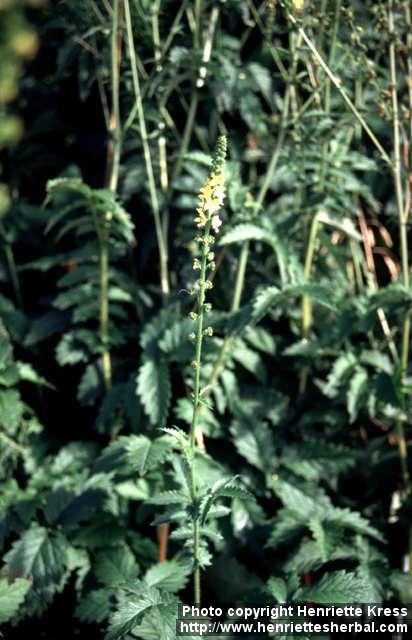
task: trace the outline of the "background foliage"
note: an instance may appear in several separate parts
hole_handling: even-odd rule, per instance
[[[408,458],[410,427],[409,328],[412,295],[409,283],[408,229],[412,108],[412,54],[409,3],[327,0],[299,2],[132,0],[31,2],[0,0],[0,279],[0,371],[1,541],[0,619],[8,638],[66,636],[85,633],[91,638],[173,639],[175,603],[192,601],[191,518],[199,507],[203,600],[216,603],[247,600],[333,602],[411,600],[412,586],[408,572],[411,503]],[[187,434],[191,422],[193,299],[197,193],[208,175],[211,151],[221,133],[229,139],[223,224],[214,249],[216,266],[208,321],[214,332],[205,343],[201,373],[203,389],[196,457],[200,502],[193,507],[187,473]]]

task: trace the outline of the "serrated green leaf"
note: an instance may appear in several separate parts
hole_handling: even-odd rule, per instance
[[[111,586],[121,584],[130,580],[135,580],[138,573],[138,566],[135,557],[131,550],[126,544],[117,548],[109,548],[99,553],[96,558],[94,565],[94,571],[98,580],[103,584],[107,586]]]
[[[325,574],[317,583],[310,587],[301,590],[301,594],[303,598],[315,603],[324,604],[346,604],[349,602],[363,602],[361,603],[371,602],[371,590],[368,583],[354,574],[342,570]]]
[[[152,566],[146,573],[143,579],[150,587],[155,587],[173,593],[184,588],[189,578],[191,571],[190,565],[182,564],[175,560],[170,560]]]
[[[165,360],[146,359],[140,367],[137,379],[137,392],[140,398],[146,414],[148,415],[152,424],[159,427],[164,425],[168,414],[171,396],[171,386],[169,368]]]
[[[18,578],[10,583],[4,579],[0,579],[0,624],[8,621],[16,614],[26,595],[31,586],[31,581],[26,579]]]

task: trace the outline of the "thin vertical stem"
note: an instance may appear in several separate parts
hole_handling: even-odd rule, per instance
[[[202,43],[201,28],[201,22],[202,4],[202,0],[195,0],[194,18],[195,22],[195,46],[200,48]]]
[[[319,226],[319,220],[317,215],[315,215],[312,221],[306,253],[304,268],[304,276],[305,280],[309,279],[312,270],[313,260]],[[302,302],[302,339],[306,341],[308,338],[310,329],[312,325],[312,309],[310,295],[304,294]]]
[[[200,276],[198,282],[197,305],[197,324],[196,335],[195,358],[193,362],[194,374],[193,409],[191,428],[189,437],[191,452],[191,487],[192,501],[195,505],[197,501],[197,488],[195,458],[197,424],[200,406],[200,379],[203,335],[204,309],[206,285],[207,259],[209,248],[208,242],[203,241],[201,245]],[[200,605],[201,597],[199,554],[200,540],[200,523],[197,513],[194,518],[193,528],[193,543],[194,547],[193,551],[194,563],[194,601],[196,606]],[[211,220],[209,220],[205,226],[204,239],[209,237],[211,226]]]
[[[169,285],[168,260],[167,240],[164,236],[163,226],[161,220],[160,210],[153,168],[152,160],[145,119],[139,79],[136,60],[136,56],[131,19],[129,0],[124,0],[128,48],[131,65],[133,85],[140,129],[141,138],[149,187],[150,200],[154,219],[156,236],[158,247],[160,263],[160,279],[161,289],[164,296],[168,294],[170,290]]]
[[[120,109],[120,80],[121,46],[120,20],[121,0],[115,0],[112,13],[111,50],[111,92],[112,96],[111,111],[108,124],[111,136],[108,147],[106,173],[106,186],[114,192],[117,190],[122,146],[122,139]],[[109,247],[108,238],[109,234],[108,225],[110,224],[108,219],[103,222],[104,227],[101,231],[94,211],[93,214],[99,245],[99,268],[100,272],[99,309],[100,335],[102,346],[102,371],[104,383],[106,390],[110,389],[112,381],[112,369],[109,345],[109,274]]]
[[[111,73],[112,95],[112,106],[110,122],[110,128],[113,138],[113,156],[109,180],[109,187],[112,191],[116,191],[117,187],[119,174],[122,139],[120,116],[120,99],[119,95],[120,75],[121,41],[121,36],[119,28],[120,8],[120,0],[115,0],[113,10],[111,41]]]
[[[101,237],[99,245],[100,253],[100,336],[103,348],[102,359],[102,366],[103,378],[106,389],[111,388],[112,376],[112,371],[110,351],[108,346],[109,334],[109,303],[108,299],[109,277],[109,260],[108,239],[105,232]]]
[[[156,63],[156,71],[160,72],[162,70],[161,59],[161,47],[159,27],[159,7],[160,3],[159,0],[154,0],[152,6],[151,10],[152,26],[152,32],[154,48],[154,56]]]
[[[404,288],[409,290],[409,269],[407,223],[407,213],[404,209],[402,178],[399,112],[395,41],[393,6],[393,0],[388,0],[389,57],[392,105],[393,145],[394,152],[393,169],[395,193],[399,224],[402,277]],[[401,471],[405,494],[409,495],[411,489],[408,465],[408,455],[404,427],[401,419],[398,419],[397,424],[398,441]],[[402,331],[401,364],[401,379],[404,380],[407,371],[409,359],[410,325],[410,314],[408,310],[404,317]],[[409,570],[412,572],[412,565]]]

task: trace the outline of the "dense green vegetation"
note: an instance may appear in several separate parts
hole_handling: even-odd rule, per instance
[[[6,638],[39,637],[174,640],[177,602],[412,602],[412,510],[409,454],[411,431],[410,329],[412,302],[409,247],[412,135],[412,39],[410,2],[323,0],[264,2],[257,0],[30,0],[0,0],[0,540],[2,548],[0,583],[0,624]]]

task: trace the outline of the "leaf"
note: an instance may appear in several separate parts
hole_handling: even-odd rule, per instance
[[[37,373],[31,364],[19,361],[16,363],[19,375],[21,380],[28,381],[41,386],[45,386],[49,388],[54,390],[56,388],[51,384],[43,377]]]
[[[88,623],[100,623],[107,619],[114,608],[115,597],[118,589],[104,588],[90,591],[81,597],[81,600],[77,606],[75,612],[76,617],[83,622]]]
[[[31,581],[22,578],[18,578],[10,583],[4,579],[0,579],[0,624],[10,620],[17,612],[31,586]]]
[[[233,421],[229,430],[233,436],[235,446],[239,453],[252,465],[264,472],[268,472],[273,469],[275,456],[272,435],[270,430],[266,423],[262,422],[255,423],[251,420],[244,418]]]
[[[129,436],[122,436],[108,446],[103,452],[95,464],[95,471],[115,471],[120,474],[128,475],[136,471],[143,473],[156,467],[163,462],[170,452],[172,447],[169,436],[163,436],[151,441],[147,436],[139,435],[133,435]]]
[[[363,603],[370,602],[371,591],[367,582],[358,577],[354,574],[342,570],[325,574],[317,583],[310,587],[302,589],[300,593],[303,599],[322,604],[346,604],[349,602],[361,602]]]
[[[347,395],[347,406],[351,423],[354,422],[363,403],[366,398],[368,387],[368,372],[362,367],[358,367],[351,379]]]
[[[189,495],[179,491],[175,490],[169,490],[156,494],[147,500],[146,504],[162,505],[175,504],[187,504],[189,499]]]
[[[33,580],[33,586],[37,589],[42,589],[51,586],[57,587],[65,573],[68,543],[66,539],[59,533],[51,533],[46,529],[34,523],[14,544],[12,548],[4,557],[11,575]]]
[[[138,566],[133,553],[127,544],[117,548],[109,548],[99,553],[96,558],[94,569],[96,576],[100,582],[107,586],[114,586],[131,580],[132,581],[136,579],[138,572]]]
[[[110,617],[110,626],[104,640],[119,640],[129,633],[135,631],[138,626],[142,621],[143,616],[147,614],[151,616],[159,615],[159,636],[164,640],[175,639],[176,617],[177,609],[173,597],[167,594],[161,593],[158,589],[137,583],[135,588],[124,589],[121,595],[121,599],[117,611]]]
[[[100,367],[97,363],[91,363],[86,368],[80,382],[77,393],[77,398],[81,405],[92,405],[102,393],[103,389],[103,382]]]
[[[146,413],[149,417],[152,424],[158,426],[164,426],[168,413],[171,397],[171,386],[169,368],[165,360],[146,359],[140,367],[137,378],[137,392],[140,398]]]
[[[320,555],[323,562],[327,561],[329,554],[329,549],[327,545],[326,536],[324,528],[319,518],[312,518],[308,523],[314,539],[318,546]]]
[[[0,426],[11,432],[19,427],[23,417],[24,405],[17,390],[13,389],[7,389],[5,390],[0,390]]]
[[[190,566],[181,563],[175,560],[170,560],[152,566],[146,573],[143,580],[151,587],[157,587],[166,591],[173,593],[182,589],[186,586],[188,580],[191,572]]]
[[[282,578],[272,577],[268,582],[266,586],[270,594],[275,600],[278,604],[282,604],[287,602],[287,586],[285,582]]]
[[[205,523],[208,514],[215,500],[220,497],[224,497],[237,498],[243,500],[254,500],[254,496],[236,483],[237,477],[228,479],[222,479],[215,482],[213,486],[209,489],[207,491],[201,502],[200,510],[201,522]]]
[[[71,526],[81,521],[91,517],[91,513],[97,509],[102,507],[105,500],[111,492],[111,487],[108,476],[101,474],[96,474],[87,480],[76,492],[67,490],[63,487],[57,487],[48,495],[46,505],[44,510],[47,521],[51,524],[61,524],[67,526]]]

